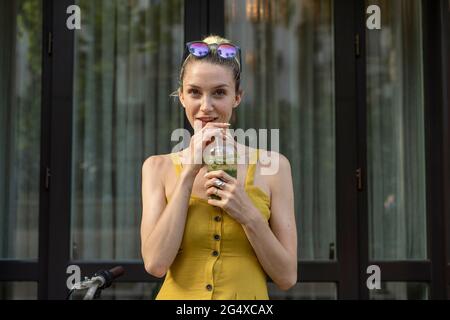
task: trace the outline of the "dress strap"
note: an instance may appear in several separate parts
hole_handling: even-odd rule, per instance
[[[259,157],[259,149],[258,149],[250,154],[250,159],[247,171],[245,186],[253,185],[254,181],[255,171],[256,173],[256,168]]]
[[[180,175],[182,171],[182,163],[178,153],[172,153],[170,154],[172,162],[174,165],[177,177],[180,176]]]

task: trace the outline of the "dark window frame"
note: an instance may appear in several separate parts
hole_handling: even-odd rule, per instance
[[[445,6],[443,1],[427,1],[423,0],[422,5],[424,9],[424,22],[423,26],[424,34],[424,69],[425,101],[425,115],[427,178],[427,208],[428,230],[428,253],[431,261],[430,294],[430,299],[446,299],[446,282],[445,267],[447,259],[446,240],[445,223],[444,196],[443,161],[443,152],[445,148],[443,141],[443,129],[444,95],[442,64],[442,60],[434,57],[444,54],[442,36],[444,32],[441,17]]]
[[[446,258],[444,262],[445,266],[445,272],[446,280],[449,290],[447,290],[447,299],[450,299],[450,196],[450,166],[450,137],[450,81],[450,11],[450,1],[441,0],[441,14],[440,16],[441,26],[442,58],[442,85],[443,89],[442,94],[442,105],[443,109],[442,116],[443,140],[442,146],[443,158],[443,173],[442,177],[443,181],[443,207],[446,235],[445,239],[446,249],[445,247]]]

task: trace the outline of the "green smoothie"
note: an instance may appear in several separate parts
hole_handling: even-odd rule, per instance
[[[208,159],[207,166],[207,171],[209,172],[214,171],[218,171],[222,170],[223,171],[229,175],[235,178],[237,178],[237,160],[233,161],[232,157],[225,160],[223,156],[212,156]],[[221,198],[215,195],[211,195],[210,198],[213,199],[220,200]]]

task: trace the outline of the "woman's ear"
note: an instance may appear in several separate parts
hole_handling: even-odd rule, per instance
[[[179,87],[178,92],[179,99],[183,108],[185,108],[185,103],[184,96],[183,92],[181,88],[180,89]]]
[[[243,90],[239,90],[236,94],[235,98],[235,102],[233,108],[237,108],[240,104],[242,100],[243,94],[244,94]]]

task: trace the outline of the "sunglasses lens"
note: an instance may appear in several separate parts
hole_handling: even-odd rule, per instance
[[[238,49],[234,46],[229,44],[221,44],[223,45],[219,45],[217,49],[217,53],[221,58],[228,59],[236,57]]]
[[[209,48],[207,44],[203,43],[193,43],[189,45],[189,52],[193,55],[197,57],[205,57],[209,52]]]

